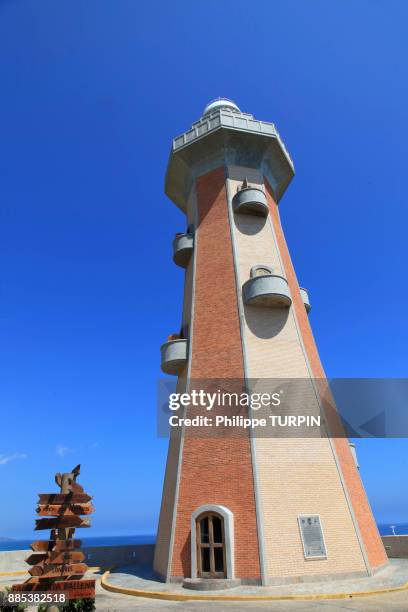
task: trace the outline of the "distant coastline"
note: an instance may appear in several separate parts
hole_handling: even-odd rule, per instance
[[[144,535],[110,536],[88,537],[81,538],[84,547],[113,546],[119,546],[141,544],[155,544],[156,536],[152,534],[146,534]],[[0,551],[23,550],[29,550],[31,542],[35,539],[35,535],[31,540],[27,539],[21,540],[3,537],[0,537]],[[396,535],[403,535],[408,534],[408,523],[394,523]],[[389,524],[378,524],[380,535],[392,535],[392,531]]]

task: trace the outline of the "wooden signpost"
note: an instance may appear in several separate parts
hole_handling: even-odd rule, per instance
[[[69,504],[42,504],[38,505],[37,510],[37,514],[40,516],[69,516],[86,515],[90,514],[94,512],[93,506],[89,503],[75,504],[71,503]]]
[[[51,529],[50,540],[36,540],[31,545],[32,553],[25,561],[32,566],[29,571],[30,577],[25,583],[13,585],[12,591],[65,592],[70,599],[95,598],[95,580],[84,580],[83,577],[89,567],[84,563],[85,557],[84,553],[80,551],[81,541],[74,538],[76,528],[90,528],[90,519],[80,516],[90,514],[95,511],[91,503],[91,496],[87,495],[76,481],[80,471],[79,464],[70,473],[56,474],[55,479],[61,490],[60,493],[40,494],[37,510],[38,516],[45,517],[36,520],[35,530]]]

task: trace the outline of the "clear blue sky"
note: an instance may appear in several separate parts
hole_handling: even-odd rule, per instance
[[[163,196],[164,175],[172,137],[188,128],[212,97],[227,96],[260,119],[275,122],[295,162],[297,174],[280,205],[283,222],[300,282],[309,289],[313,305],[311,320],[328,376],[407,376],[407,226],[406,187],[408,95],[406,73],[408,3],[401,1],[292,0],[243,2],[239,0],[176,1],[98,0],[68,1],[0,0],[0,267],[0,491],[0,535],[31,538],[37,492],[53,490],[53,474],[83,463],[82,483],[95,499],[94,535],[155,532],[168,441],[155,437],[155,395],[160,345],[180,324],[183,272],[171,262],[172,234],[185,228],[182,214]],[[358,443],[362,473],[378,522],[408,522],[407,440],[365,440]]]

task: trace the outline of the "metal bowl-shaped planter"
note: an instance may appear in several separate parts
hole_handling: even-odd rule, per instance
[[[245,282],[243,286],[243,295],[244,303],[248,305],[277,308],[288,308],[292,302],[287,281],[283,276],[271,275],[256,276]]]
[[[181,233],[176,235],[173,241],[173,260],[175,264],[181,267],[186,268],[193,251],[194,243],[194,236],[189,233]]]
[[[305,308],[307,313],[309,313],[311,309],[311,306],[309,296],[307,290],[303,288],[300,288],[300,292]]]
[[[253,187],[247,187],[238,191],[233,198],[233,208],[235,213],[239,213],[255,215],[265,217],[268,215],[268,206],[265,194],[261,189]]]
[[[188,339],[177,339],[175,340],[171,340],[165,343],[161,347],[161,368],[164,373],[174,375],[178,375],[186,365],[188,357]]]

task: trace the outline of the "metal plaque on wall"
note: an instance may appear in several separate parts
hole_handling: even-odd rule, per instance
[[[304,551],[305,558],[318,558],[327,557],[327,553],[323,536],[319,515],[300,515],[298,518]]]

